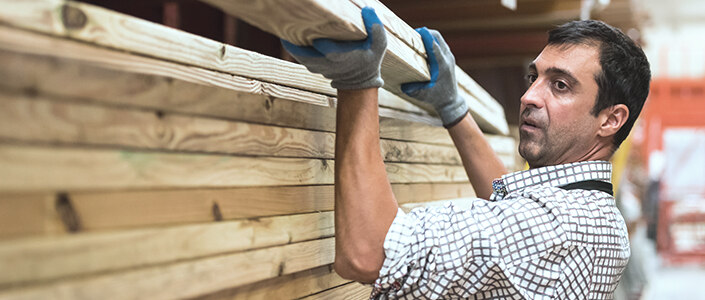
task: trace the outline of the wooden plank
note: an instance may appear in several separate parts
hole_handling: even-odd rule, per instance
[[[237,286],[241,286],[259,281],[314,268],[332,263],[334,259],[334,238],[326,238],[276,247],[179,262],[167,265],[147,267],[128,271],[98,275],[82,278],[70,279],[44,284],[0,291],[0,299],[169,299],[193,297]]]
[[[246,21],[264,30],[272,33],[293,43],[301,45],[310,45],[314,39],[324,37],[342,40],[359,40],[365,38],[365,32],[360,15],[360,8],[350,1],[301,1],[297,3],[284,1],[260,1],[256,3],[247,3],[243,1],[229,1],[208,0],[204,1]],[[387,33],[388,48],[382,63],[382,75],[389,84],[397,86],[405,82],[426,81],[430,78],[427,65],[424,56],[418,54],[397,36]]]
[[[55,195],[48,193],[41,193],[39,194],[18,194],[20,195],[6,194],[0,195],[0,239],[15,238],[28,235],[40,233],[45,234],[53,234],[65,231],[55,206]]]
[[[245,121],[333,132],[335,127],[335,111],[333,99],[327,96],[230,75],[94,47],[76,42],[15,30],[0,26],[0,48],[9,50],[0,52],[0,62],[4,63],[0,71],[0,85],[7,89],[29,91],[75,99],[83,99],[122,106],[135,106],[182,113],[204,115]],[[423,121],[434,126],[404,122],[406,127],[419,126],[442,133],[435,135],[437,141],[445,137],[444,144],[453,144],[449,136],[440,125],[440,121],[419,115],[383,109],[379,112],[383,118],[410,119],[417,116],[413,121]],[[397,109],[405,109],[409,107],[394,104],[390,97],[382,97],[380,104]],[[37,55],[20,54],[26,51]],[[399,139],[392,135],[384,137]]]
[[[54,95],[78,100],[82,99],[114,105],[143,107],[162,111],[204,115],[260,123],[327,131],[334,131],[335,121],[335,109],[329,105],[331,99],[325,96],[243,78],[200,69],[88,46],[70,41],[0,27],[0,45],[13,51],[0,51],[0,85],[7,89]],[[405,118],[428,123],[428,119],[407,113],[381,108],[381,136],[389,139],[412,140],[443,144],[453,144],[446,131],[437,120],[434,126],[409,122]],[[494,149],[500,153],[514,153],[514,147],[500,147]],[[493,140],[512,140],[508,137],[485,135]],[[14,53],[14,51],[38,52],[41,56]],[[61,55],[59,59],[51,59],[55,55]]]
[[[58,0],[41,0],[19,1],[4,0],[0,3],[4,8],[0,14],[0,21],[14,26],[84,41],[115,49],[124,50],[166,60],[266,81],[331,95],[335,95],[335,90],[329,86],[329,81],[319,75],[311,74],[303,66],[275,59],[250,51],[231,46],[192,34],[88,4]]]
[[[259,282],[245,286],[233,289],[229,289],[211,294],[194,298],[200,300],[213,300],[220,299],[243,300],[296,299],[350,282],[337,275],[332,269],[332,265],[321,267]]]
[[[310,45],[314,39],[322,37],[344,40],[359,40],[365,38],[366,34],[360,15],[361,8],[365,6],[374,7],[386,27],[388,46],[382,65],[382,75],[385,80],[385,88],[396,94],[421,106],[428,107],[406,96],[400,89],[401,83],[430,80],[422,42],[419,34],[377,0],[359,0],[337,1],[313,0],[292,2],[280,0],[259,1],[256,5],[247,0],[202,0],[246,21],[293,43],[301,45]],[[482,93],[477,90],[478,85],[460,69],[456,67],[460,95],[468,102],[472,115],[483,129],[494,133],[509,134],[502,107],[487,92]]]
[[[307,213],[333,210],[334,190],[332,185],[307,186],[255,187],[208,189],[187,189],[102,192],[69,192],[64,194],[71,207],[68,213],[74,216],[80,227],[80,231],[91,231],[132,227],[139,227],[264,217],[269,216]],[[0,221],[0,238],[9,238],[66,233],[67,229],[60,219],[56,204],[56,195],[49,193],[43,194],[0,194],[0,213],[4,213]],[[397,200],[401,204],[476,196],[469,183],[415,183],[413,184],[393,184],[392,188]]]
[[[333,211],[328,212],[211,223],[159,228],[103,232],[7,241],[0,244],[0,265],[12,272],[0,272],[0,286],[44,281],[64,277],[125,269],[172,262],[182,260],[295,243],[303,241],[330,237],[334,235]]]
[[[0,51],[0,85],[7,89],[54,95],[71,99],[81,99],[121,106],[135,106],[163,111],[203,115],[260,123],[333,132],[335,128],[335,110],[330,103],[336,101],[326,96],[229,75],[93,47],[70,41],[0,27],[0,49],[6,48],[11,51]],[[438,120],[415,114],[380,108],[381,124],[380,135],[385,138],[452,145],[452,141]],[[503,139],[511,142],[511,138],[486,134],[492,144]],[[514,153],[513,147],[494,147],[500,153]],[[405,109],[400,105],[382,101],[382,96],[380,104]],[[42,56],[19,54],[15,51],[35,53]]]
[[[329,81],[319,75],[310,73],[301,65],[280,60],[210,40],[184,32],[90,5],[72,2],[48,0],[35,0],[19,2],[7,1],[1,2],[5,8],[17,10],[20,14],[0,12],[0,19],[17,26],[91,42],[100,45],[187,64],[227,73],[312,91],[332,96],[337,93],[329,85]],[[64,15],[81,16],[92,19],[85,26],[84,34],[76,34],[76,28],[64,27],[63,23],[71,21]],[[384,94],[385,105],[397,105],[418,112],[422,110],[391,94]],[[104,57],[97,55],[83,55],[95,60],[109,60],[112,56]],[[97,30],[106,36],[93,36],[92,30]],[[172,37],[169,43],[162,43],[163,37]],[[23,41],[22,37],[14,36],[15,41]],[[42,45],[35,40],[32,44],[36,47]],[[80,52],[72,51],[74,56],[79,56]],[[32,48],[33,54],[41,50]],[[49,47],[49,51],[57,50]]]
[[[144,152],[117,150],[101,150],[66,148],[53,148],[7,145],[0,145],[0,191],[10,192],[40,190],[91,190],[114,189],[165,188],[260,186],[333,184],[334,161],[324,159],[274,158]],[[468,179],[462,166],[394,163],[387,163],[386,167],[389,181],[393,183],[442,182],[462,182]]]
[[[323,299],[369,299],[370,295],[372,291],[372,286],[368,285],[364,285],[356,282],[352,282],[319,293],[302,298],[306,300]]]
[[[116,147],[132,149],[171,150],[176,151],[283,157],[318,158],[334,159],[335,133],[296,129],[178,115],[156,111],[140,111],[69,102],[59,102],[47,97],[0,92],[0,139],[5,139],[26,142],[36,142]],[[382,154],[386,161],[451,164],[456,165],[461,163],[457,150],[451,146],[432,145],[383,139],[381,143]]]
[[[85,41],[103,46],[132,52],[233,74],[304,89],[334,95],[334,91],[328,85],[328,81],[321,76],[308,73],[302,66],[271,58],[167,27],[90,5],[60,0],[48,0],[18,1],[2,0],[2,5],[7,8],[0,13],[0,21],[15,26]],[[484,130],[491,132],[504,134],[508,133],[506,121],[501,111],[496,111],[495,117],[472,112]],[[424,58],[418,55],[411,56],[399,56],[396,63],[386,63],[388,71],[407,64],[411,61],[415,61],[419,68],[427,68]],[[406,97],[399,89],[399,84],[404,82],[429,80],[426,74],[421,80],[409,80],[397,82],[389,80],[389,87],[394,94]],[[339,4],[354,7],[353,3],[341,2]],[[399,49],[407,49],[403,43],[399,43]],[[358,9],[357,24],[361,22]],[[394,42],[390,40],[390,48],[394,48]],[[239,8],[252,7],[257,5],[246,5]],[[467,95],[466,99],[472,99],[472,95]],[[164,43],[165,38],[170,42]]]

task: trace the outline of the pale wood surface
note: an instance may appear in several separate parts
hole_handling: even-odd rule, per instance
[[[360,8],[350,1],[300,1],[294,2],[282,0],[251,1],[247,0],[236,1],[223,0],[205,0],[205,1],[262,29],[298,45],[310,45],[314,39],[323,37],[341,40],[361,40],[367,36],[361,19]],[[399,95],[398,86],[405,82],[428,81],[430,77],[425,57],[420,55],[393,34],[387,33],[387,50],[382,65],[382,75],[388,88]]]
[[[38,194],[21,194],[17,195],[9,194],[0,194],[0,239],[14,238],[41,233],[44,234],[54,234],[66,231],[55,208],[55,196],[50,193],[40,193]]]
[[[335,95],[335,90],[329,86],[329,81],[319,75],[310,73],[301,65],[271,58],[264,55],[238,48],[159,24],[126,15],[92,5],[60,0],[38,0],[20,1],[4,0],[0,3],[4,8],[0,13],[0,21],[20,27],[88,42],[107,47],[128,51],[162,59],[253,78],[331,95]],[[64,12],[68,10],[70,14]]]
[[[302,66],[271,58],[167,27],[90,5],[60,0],[44,0],[18,1],[2,0],[1,4],[5,7],[0,13],[0,21],[16,26],[85,41],[107,47],[129,51],[181,63],[248,77],[332,95],[334,91],[323,77],[309,73]],[[493,112],[493,116],[473,111],[475,105],[471,103],[471,112],[483,129],[489,132],[507,134],[507,124],[500,106],[494,103],[500,110]],[[426,67],[423,57],[417,55],[405,56],[398,56],[396,62],[386,63],[390,71],[414,61],[422,67]],[[389,87],[392,92],[404,98],[409,98],[399,91],[399,84],[406,81],[394,82],[391,78]],[[415,53],[400,41],[398,47]],[[460,89],[460,93],[468,99],[474,98]],[[394,73],[409,74],[408,70],[404,72],[394,71]],[[390,42],[390,48],[395,48],[395,42]],[[391,52],[390,59],[394,59],[395,54]],[[327,6],[329,2],[319,1]],[[19,10],[23,13],[13,13]]]
[[[144,266],[247,250],[295,243],[303,241],[332,237],[334,233],[333,211],[314,213],[223,222],[217,222],[161,228],[143,229],[98,233],[88,233],[64,236],[17,240],[0,243],[0,263],[7,272],[0,272],[0,286],[36,281],[44,281],[57,278]],[[232,270],[237,273],[244,270]]]
[[[0,2],[10,10],[0,13],[0,17],[13,25],[69,37],[119,49],[202,67],[228,73],[313,91],[329,95],[335,95],[335,90],[330,87],[328,80],[318,75],[309,73],[303,66],[269,57],[235,47],[223,44],[163,26],[89,5],[74,3],[66,4],[72,11],[92,18],[84,31],[101,31],[102,36],[94,33],[76,34],[76,29],[66,29],[61,12],[65,1],[43,0],[34,0],[21,2],[9,1]],[[386,105],[397,105],[412,111],[421,112],[423,111],[396,96],[386,93],[383,98]],[[110,60],[111,56],[93,55],[89,58],[99,60]],[[23,41],[23,36],[14,36],[9,39],[20,40],[9,43]],[[71,51],[74,57],[87,57],[76,51]],[[160,43],[165,37],[172,37],[168,43]],[[32,42],[34,47],[41,45],[35,38]],[[32,48],[27,50],[35,53],[42,50]]]
[[[333,184],[334,164],[332,160],[318,159],[245,157],[214,155],[163,153],[116,150],[98,150],[75,148],[60,148],[0,145],[0,191],[11,192],[41,190],[89,190],[112,189],[163,188],[259,186]],[[388,178],[392,183],[444,182],[464,182],[468,179],[462,166],[395,163],[386,163]]]
[[[279,127],[178,115],[167,113],[150,112],[58,101],[50,98],[0,92],[0,138],[26,142],[60,143],[140,149],[169,150],[184,152],[196,152],[285,157],[320,158],[333,159],[335,133]],[[387,162],[415,162],[449,164],[457,165],[461,163],[457,150],[451,146],[434,145],[390,140],[381,140],[381,153]]]
[[[308,186],[255,187],[206,189],[187,189],[99,192],[68,192],[66,196],[71,205],[78,222],[80,232],[87,232],[111,229],[143,227],[263,217],[277,215],[298,214],[333,210],[333,185],[316,185]],[[8,239],[32,236],[66,234],[67,228],[58,215],[56,204],[56,195],[51,193],[31,194],[0,194],[0,212],[3,216],[0,220],[0,239]],[[471,197],[475,195],[469,183],[415,183],[413,184],[393,184],[392,188],[399,204],[465,197]]]
[[[372,287],[368,285],[364,285],[356,282],[351,282],[310,296],[302,298],[306,300],[323,299],[358,299],[360,300],[369,299],[370,295],[372,291]]]
[[[0,291],[0,299],[168,299],[193,297],[280,276],[331,264],[334,258],[334,238],[326,238],[281,246],[180,262],[167,265],[160,265],[121,272],[69,279],[42,285]]]
[[[332,97],[245,78],[128,54],[95,47],[71,41],[11,29],[0,26],[0,47],[11,51],[0,51],[0,61],[4,65],[0,70],[0,86],[10,89],[25,91],[29,90],[74,99],[84,99],[116,105],[143,107],[189,114],[195,114],[268,124],[328,131],[332,132],[335,128],[335,111]],[[394,113],[395,118],[411,118],[418,115],[398,112]],[[434,140],[444,137],[446,145],[452,143],[447,133]],[[383,104],[390,107],[396,106],[388,101]],[[38,55],[19,54],[25,52],[33,53]],[[445,131],[441,126],[434,131]],[[433,131],[433,126],[423,126]],[[410,128],[414,123],[407,123]],[[441,125],[436,119],[435,124]]]
[[[261,1],[239,0],[202,0],[246,21],[293,43],[301,45],[310,45],[313,39],[323,37],[344,40],[362,40],[366,34],[360,14],[361,7],[368,6],[375,8],[387,31],[388,48],[382,66],[382,75],[385,80],[385,88],[398,95],[419,105],[431,109],[426,105],[415,101],[400,91],[401,83],[430,80],[428,69],[425,59],[425,51],[419,34],[377,0],[351,0],[335,1],[315,0],[299,1],[269,0]],[[508,128],[502,107],[473,80],[459,68],[456,67],[460,95],[468,102],[472,115],[483,129],[495,133],[508,134]]]
[[[229,289],[211,294],[194,298],[200,300],[213,300],[220,299],[245,300],[295,299],[328,289],[350,282],[337,275],[332,269],[332,265],[321,267],[271,279],[233,289]]]
[[[318,94],[205,70],[94,47],[70,41],[14,30],[0,26],[0,48],[9,49],[13,52],[0,51],[0,86],[21,91],[29,90],[74,99],[85,99],[122,106],[126,105],[191,114],[199,114],[245,121],[292,127],[329,131],[335,131],[335,109],[331,106],[332,98]],[[420,115],[381,108],[381,136],[386,138],[453,145],[451,139],[439,121]],[[514,147],[497,146],[493,148],[502,155],[510,155],[515,151]],[[510,137],[487,135],[494,147],[495,141],[504,140],[513,143]],[[14,51],[35,53],[43,56],[19,54]],[[408,120],[433,124],[434,126],[410,122]],[[393,105],[395,109],[400,109],[401,105]],[[56,56],[62,59],[51,59]]]

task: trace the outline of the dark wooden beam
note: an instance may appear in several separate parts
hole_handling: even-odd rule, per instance
[[[488,32],[480,34],[452,34],[444,35],[444,37],[457,59],[461,60],[465,58],[492,56],[515,56],[519,55],[534,56],[538,54],[546,44],[548,35],[543,29],[538,31],[521,32],[504,31],[506,32]]]
[[[519,1],[517,8],[518,9],[514,11],[502,6],[499,0],[488,1],[447,0],[439,4],[438,2],[426,1],[408,1],[397,3],[388,4],[388,7],[393,11],[401,18],[410,24],[414,23],[438,20],[464,20],[468,21],[487,20],[498,18],[522,17],[540,15],[552,12],[561,11],[577,11],[580,7],[580,1],[538,0],[527,0]]]

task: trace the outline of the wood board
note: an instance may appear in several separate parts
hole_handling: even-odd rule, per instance
[[[0,243],[0,263],[7,272],[0,272],[0,287],[29,282],[40,282],[65,277],[140,267],[196,258],[289,244],[334,236],[333,211],[324,212],[233,221],[186,225],[162,228],[137,229],[122,231],[60,236],[52,238],[41,238],[18,240],[11,243]]]
[[[0,239],[4,239],[33,236],[45,236],[65,234],[74,231],[85,232],[206,222],[307,213],[333,210],[334,190],[333,185],[252,187],[207,189],[182,189],[123,191],[74,192],[58,193],[0,194],[0,212],[4,213],[0,221]],[[469,183],[416,183],[412,184],[392,184],[393,191],[400,204],[476,196]],[[62,201],[68,202],[62,206]]]
[[[87,4],[57,0],[33,0],[20,2],[4,0],[0,4],[7,8],[0,12],[0,21],[20,27],[84,41],[111,48],[119,49],[181,63],[198,66],[231,74],[244,76],[327,94],[334,95],[326,80],[318,75],[308,73],[302,66],[271,58],[157,24]],[[495,102],[488,102],[483,105],[471,105],[471,111],[483,130],[493,133],[508,134],[508,129],[501,106]],[[461,88],[459,92],[467,99],[476,99]],[[487,111],[488,106],[494,106],[497,111]],[[275,71],[275,75],[260,70]],[[407,57],[400,56],[404,60],[411,60]],[[404,93],[396,92],[398,96]]]
[[[165,188],[259,186],[333,184],[334,164],[332,160],[316,159],[254,157],[151,152],[73,148],[40,147],[0,145],[0,191],[7,192],[34,191],[46,191]],[[385,163],[387,174],[391,183],[454,182],[467,182],[467,176],[462,166],[433,165],[428,164]]]
[[[368,299],[372,291],[372,286],[368,285],[364,285],[360,283],[354,282],[350,282],[337,287],[332,288],[319,293],[302,298],[303,300],[326,299],[360,299],[358,300]]]
[[[296,299],[351,282],[342,278],[332,270],[332,265],[328,265],[296,273],[271,279],[232,289],[228,289],[211,294],[193,298],[200,300],[222,300],[226,299],[235,300],[259,300],[282,299]]]
[[[87,277],[72,278],[51,283],[1,290],[0,299],[168,299],[194,297],[224,289],[247,285],[255,282],[331,264],[334,258],[334,238],[326,238],[281,246],[204,258],[200,259],[182,261],[166,265],[159,265],[120,272],[103,274]]]
[[[136,149],[163,150],[185,152],[306,158],[334,158],[334,133],[204,118],[152,111],[135,111],[131,109],[107,107],[91,104],[84,104],[62,101],[51,98],[4,92],[0,91],[0,138],[28,143],[46,143]],[[456,149],[451,146],[398,141],[385,139],[381,141],[381,153],[387,162],[415,162],[460,165],[461,161]]]
[[[334,131],[334,100],[326,96],[229,75],[224,77],[219,73],[97,48],[73,42],[0,27],[0,48],[10,48],[12,52],[0,52],[0,60],[5,66],[0,72],[0,86],[4,85],[8,89],[54,95],[71,99],[87,99],[113,105],[146,107],[160,111],[196,114],[291,127],[330,131]],[[380,107],[381,123],[381,137],[453,145],[446,131],[437,123],[425,117]],[[486,135],[495,150],[511,169],[514,149],[512,137]],[[41,57],[13,52],[24,51],[42,53]],[[143,73],[165,75],[169,77],[150,76]],[[413,122],[432,123],[436,126],[429,126]],[[59,55],[60,59],[53,59],[54,55]],[[81,81],[81,85],[73,84]]]
[[[400,89],[401,84],[408,82],[426,81],[430,80],[424,47],[420,35],[400,19],[380,2],[375,0],[349,0],[337,1],[315,0],[298,1],[272,0],[259,1],[243,0],[202,0],[279,37],[299,45],[311,45],[315,38],[330,38],[340,40],[362,40],[366,35],[360,12],[362,7],[369,6],[375,9],[386,28],[388,48],[382,63],[382,75],[385,80],[385,88],[401,97],[430,109],[430,107],[419,103],[404,94]],[[456,67],[455,71],[458,82],[458,92],[468,103],[472,115],[483,129],[492,133],[509,134],[508,128],[502,107],[460,68]]]

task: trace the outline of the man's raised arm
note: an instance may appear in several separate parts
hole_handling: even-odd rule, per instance
[[[398,207],[387,178],[382,156],[380,152],[377,89],[360,90],[339,90],[338,97],[336,140],[335,202],[336,252],[335,270],[343,277],[369,283],[376,279],[385,258],[383,247],[384,240],[388,230],[397,213]]]
[[[377,278],[385,258],[383,245],[387,232],[397,213],[398,207],[387,178],[384,162],[380,151],[378,105],[378,88],[384,84],[380,74],[381,63],[386,47],[386,38],[383,25],[372,8],[363,8],[362,15],[368,36],[364,41],[343,42],[324,39],[315,39],[312,47],[299,47],[283,41],[284,47],[300,62],[312,72],[321,74],[330,79],[332,87],[338,89],[335,162],[335,216],[336,256],[334,266],[337,273],[342,277],[362,282],[371,283]]]
[[[460,154],[464,167],[477,196],[481,198],[488,199],[492,192],[492,180],[508,172],[485,138],[475,121],[468,113],[468,107],[464,99],[457,94],[457,82],[455,78],[455,59],[448,46],[438,31],[429,30],[424,27],[416,29],[422,38],[428,58],[429,69],[431,74],[431,81],[427,82],[409,83],[402,85],[402,90],[409,95],[423,102],[431,104],[439,114],[444,125],[448,130]]]

